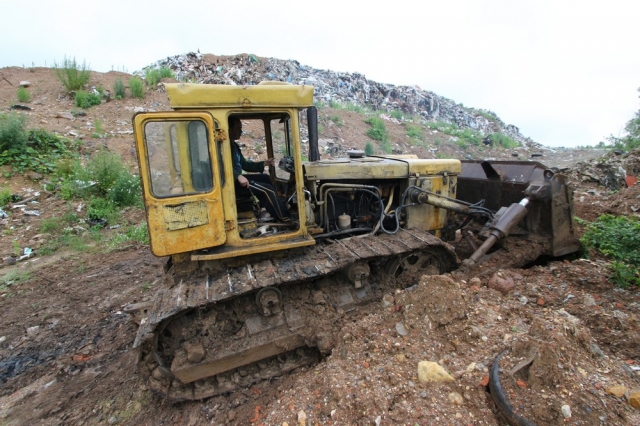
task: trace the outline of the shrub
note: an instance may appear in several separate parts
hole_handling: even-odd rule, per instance
[[[121,77],[118,77],[114,84],[114,93],[115,99],[124,99],[125,97],[125,92],[126,90],[125,85]]]
[[[72,151],[73,143],[67,139],[43,130],[33,130],[25,131],[24,126],[24,117],[0,115],[0,165],[11,164],[15,171],[22,172],[27,169],[42,173],[51,173],[55,170],[57,161],[62,158],[69,158],[77,155]]]
[[[92,106],[101,104],[101,96],[98,94],[81,90],[76,92],[75,99],[75,105],[80,108],[86,109]]]
[[[146,222],[138,225],[133,225],[125,227],[123,233],[118,233],[109,243],[107,251],[111,251],[121,249],[131,245],[127,243],[149,244],[149,237],[148,228]]]
[[[86,65],[84,61],[81,66],[75,59],[69,59],[65,57],[61,65],[54,62],[54,66],[56,75],[63,85],[67,92],[76,91],[82,89],[88,82],[90,78],[90,70]]]
[[[7,150],[15,149],[22,150],[26,145],[28,138],[28,134],[25,129],[26,121],[26,116],[22,114],[8,113],[10,114],[0,113],[0,152]]]
[[[375,153],[373,144],[371,142],[367,142],[365,145],[364,150],[366,156],[371,156]]]
[[[104,198],[92,198],[89,203],[87,210],[87,219],[94,221],[105,220],[112,222],[116,221],[118,216],[115,205]]]
[[[129,85],[131,93],[131,96],[135,98],[143,99],[145,94],[144,85],[142,79],[139,77],[135,76],[129,79]]]
[[[17,97],[18,101],[23,103],[30,102],[31,98],[31,96],[29,92],[26,88],[22,86],[18,88],[17,93]]]
[[[127,166],[119,156],[107,150],[102,150],[96,153],[83,167],[78,161],[67,164],[65,168],[66,176],[62,176],[64,181],[61,187],[61,196],[65,199],[96,197],[103,198],[117,206],[124,206],[141,204],[141,194],[139,178],[130,173]]]
[[[599,217],[595,222],[588,224],[582,237],[581,241],[586,248],[593,248],[613,260],[611,268],[611,278],[615,284],[621,287],[626,287],[630,285],[640,286],[640,230],[640,221],[624,216],[615,216],[606,214]]]

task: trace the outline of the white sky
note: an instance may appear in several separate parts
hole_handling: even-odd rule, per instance
[[[306,1],[264,0],[227,1],[211,0],[172,1],[158,0],[36,0],[23,4],[15,0],[0,0],[0,19],[3,35],[0,39],[0,66],[49,66],[69,56],[88,63],[93,70],[105,72],[114,69],[132,72],[166,57],[193,51],[223,55],[243,53],[294,60],[316,68],[361,73],[371,80],[398,85],[415,85],[470,107],[491,109],[507,123],[517,125],[523,134],[547,146],[595,145],[609,134],[620,135],[625,124],[640,107],[637,89],[640,85],[640,1],[542,0],[527,2],[508,0],[373,1],[323,0]]]

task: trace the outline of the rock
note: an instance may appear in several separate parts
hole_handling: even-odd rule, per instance
[[[463,405],[464,403],[464,399],[462,395],[457,392],[449,392],[448,397],[449,401],[455,405]]]
[[[513,280],[510,276],[503,276],[501,273],[497,272],[490,279],[487,285],[488,287],[499,291],[503,294],[506,294],[514,288],[515,284]]]
[[[482,284],[481,278],[475,277],[471,279],[470,279],[468,284],[470,285],[468,286],[476,286],[480,287]]]
[[[454,378],[441,367],[438,363],[429,361],[421,361],[418,365],[418,376],[420,383],[437,382],[453,382]]]
[[[620,385],[615,385],[617,386],[611,386],[605,389],[606,392],[619,398],[623,397],[626,393],[628,389],[624,386]]]
[[[193,363],[197,363],[201,361],[205,356],[206,351],[201,343],[185,342],[183,347],[187,353],[187,359]]]
[[[376,426],[380,426],[381,422],[381,416],[377,416],[374,421],[374,422]]]
[[[401,363],[406,361],[406,356],[403,354],[397,354],[396,356],[396,360]]]
[[[395,305],[395,303],[394,298],[392,294],[385,294],[383,297],[382,301],[382,305],[384,308],[388,308]]]
[[[561,411],[565,419],[567,419],[571,418],[572,415],[570,406],[566,404],[561,406]]]
[[[585,307],[589,307],[597,305],[596,304],[596,302],[593,296],[592,295],[587,293],[587,294],[584,295],[583,298],[582,302]]]
[[[62,113],[57,113],[55,116],[55,118],[61,118],[70,120],[74,120],[76,118],[69,112],[60,112]]]
[[[297,415],[298,425],[301,426],[306,426],[307,417],[306,413],[302,410],[300,411],[299,411]]]
[[[396,328],[396,332],[401,336],[405,336],[409,334],[408,330],[406,328],[403,323],[397,323],[395,327]]]
[[[629,404],[634,408],[639,409],[640,407],[640,389],[638,389],[630,392],[629,399]]]

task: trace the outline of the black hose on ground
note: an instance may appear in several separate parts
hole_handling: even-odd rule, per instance
[[[512,407],[509,403],[500,384],[499,373],[499,360],[507,350],[505,350],[498,355],[493,362],[490,371],[490,377],[489,386],[491,393],[491,395],[498,409],[506,419],[509,424],[513,426],[536,426],[536,424],[515,413]]]

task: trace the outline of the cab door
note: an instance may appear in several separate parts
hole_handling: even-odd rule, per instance
[[[205,112],[163,112],[159,113],[140,113],[134,116],[133,125],[152,252],[157,257],[223,245],[226,239],[221,192],[221,184],[217,148],[214,142],[214,121],[212,116]]]

